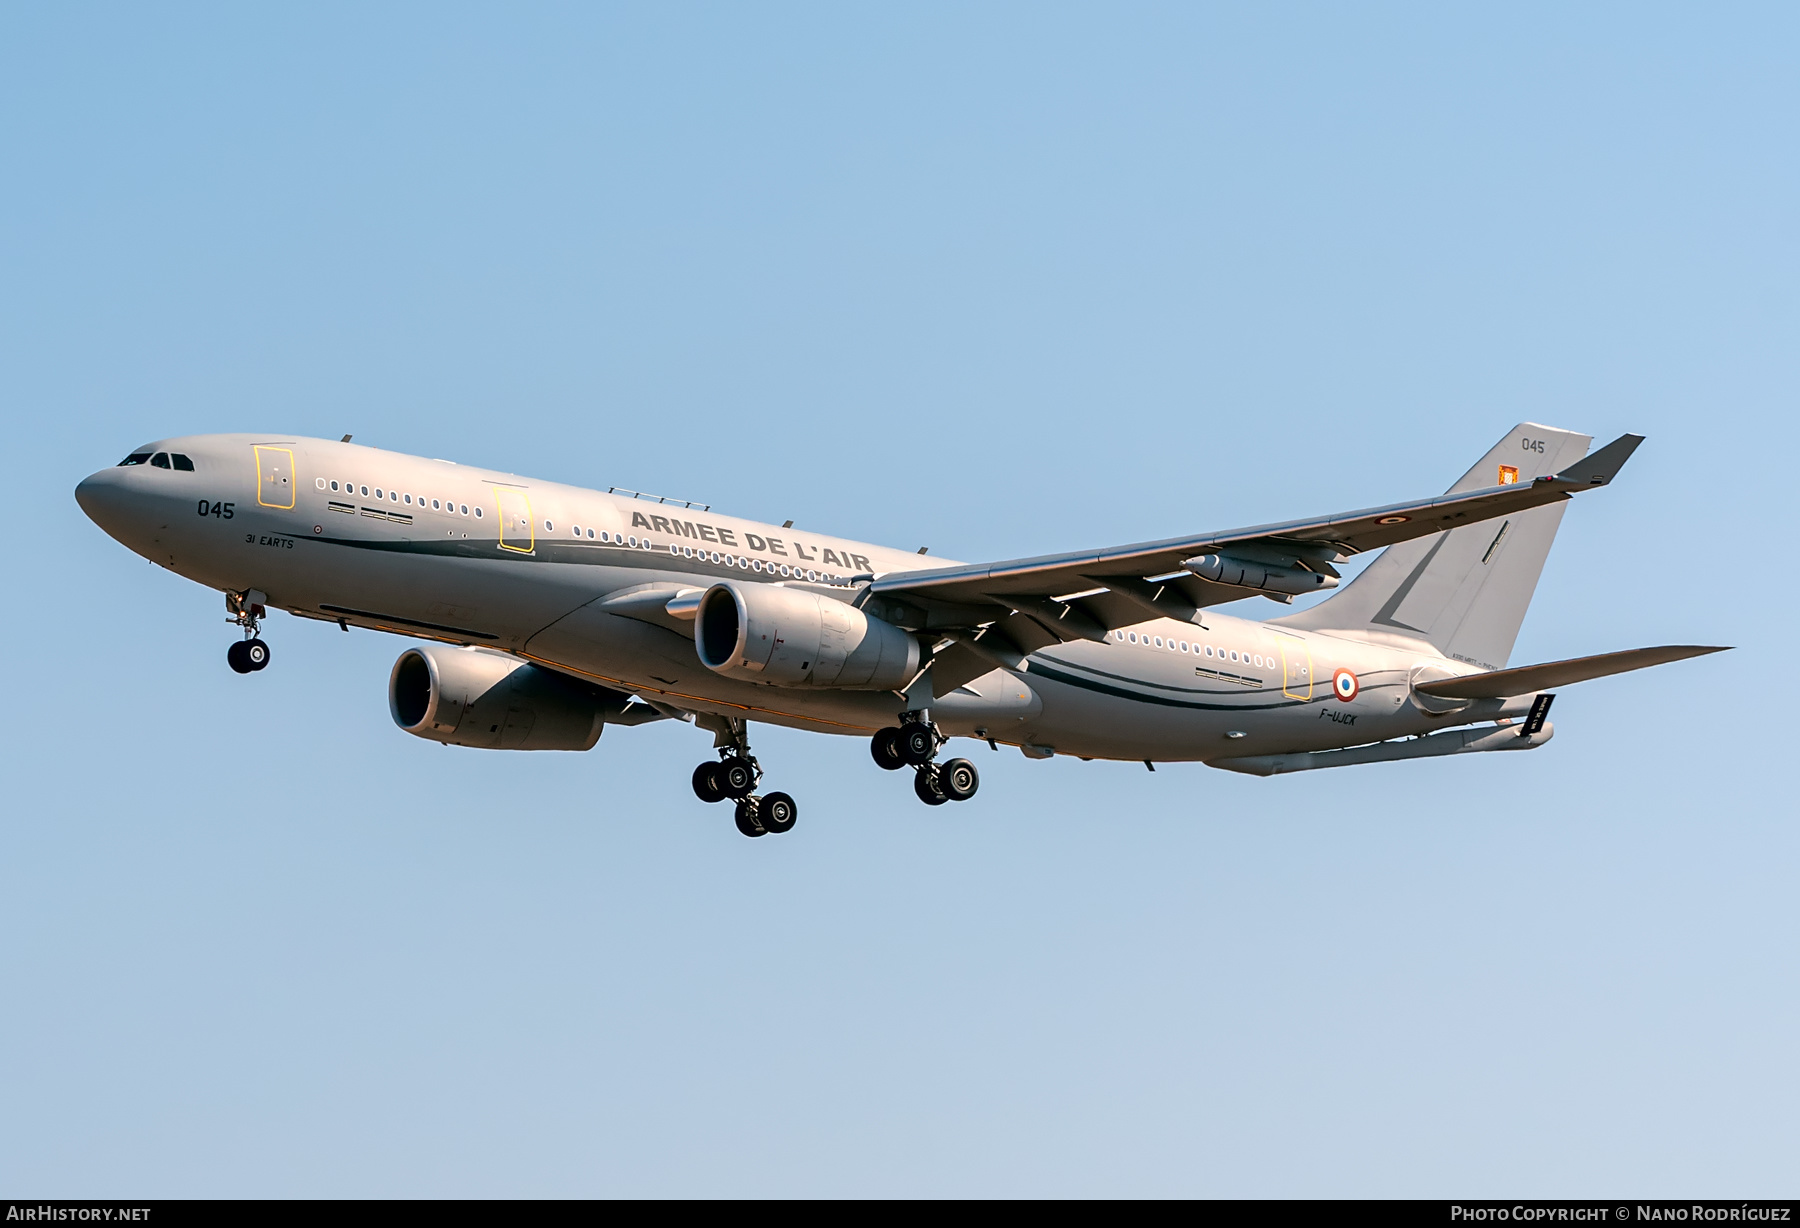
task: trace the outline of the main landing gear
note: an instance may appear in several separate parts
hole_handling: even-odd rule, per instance
[[[227,621],[243,628],[245,639],[231,645],[227,654],[228,664],[235,673],[244,674],[264,669],[270,661],[270,648],[258,635],[260,620],[267,615],[261,593],[252,590],[245,593],[226,592]]]
[[[878,766],[890,771],[909,766],[915,768],[914,791],[922,802],[933,807],[949,801],[964,801],[973,797],[979,788],[979,773],[968,759],[955,758],[941,764],[933,762],[938,750],[946,740],[929,718],[929,712],[903,713],[901,726],[879,730],[871,739],[871,754]]]
[[[692,783],[695,794],[702,802],[715,803],[729,799],[735,801],[734,818],[738,830],[748,838],[791,831],[797,820],[797,805],[790,795],[780,791],[758,796],[755,790],[762,777],[762,769],[750,751],[747,738],[747,723],[738,718],[721,718],[716,744],[721,756],[719,762],[703,762],[693,772]]]

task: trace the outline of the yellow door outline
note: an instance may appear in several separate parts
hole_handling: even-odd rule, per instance
[[[287,448],[253,445],[257,472],[257,501],[261,506],[286,510],[290,510],[295,507],[297,496],[297,484],[292,450]],[[281,454],[286,457],[287,499],[285,503],[271,502],[263,498],[265,483],[264,479],[263,456],[264,452]]]
[[[1299,638],[1280,633],[1274,633],[1281,650],[1284,696],[1297,700],[1308,701],[1312,698],[1314,673],[1310,651],[1305,641]],[[1305,678],[1303,690],[1300,681],[1301,675]]]
[[[533,553],[535,546],[535,536],[531,505],[527,494],[521,489],[494,487],[499,521],[499,548],[520,553]]]

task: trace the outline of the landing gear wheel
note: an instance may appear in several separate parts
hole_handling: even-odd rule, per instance
[[[871,740],[871,754],[876,764],[884,770],[897,770],[906,765],[907,761],[901,744],[902,732],[899,728],[885,728],[877,732]]]
[[[745,836],[754,838],[765,835],[767,830],[759,820],[759,806],[756,798],[747,797],[738,801],[735,810],[735,822],[738,829]]]
[[[266,643],[259,638],[253,638],[245,642],[245,657],[252,671],[259,671],[268,665],[270,658],[270,651]]]
[[[703,762],[693,772],[692,783],[695,794],[702,801],[708,803],[716,803],[723,800],[727,796],[722,779],[721,764],[714,762]]]
[[[913,722],[899,729],[899,745],[905,762],[914,766],[920,766],[929,763],[937,748],[937,741],[934,731],[925,723]]]
[[[747,759],[732,757],[721,762],[717,768],[725,796],[740,799],[748,798],[757,784],[758,772]]]
[[[792,797],[782,792],[773,792],[759,799],[757,818],[764,830],[777,835],[791,830],[797,820],[797,807]]]
[[[927,765],[919,769],[916,774],[914,788],[919,799],[927,805],[936,806],[944,804],[950,800],[939,778],[939,768]]]
[[[229,646],[227,656],[228,664],[233,671],[242,674],[247,674],[257,668],[248,660],[248,641],[238,641]]]
[[[966,801],[974,796],[979,786],[979,775],[974,765],[966,759],[956,758],[941,765],[937,770],[939,785],[950,801]]]

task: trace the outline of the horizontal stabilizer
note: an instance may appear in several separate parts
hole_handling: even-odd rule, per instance
[[[1536,665],[1504,669],[1421,683],[1413,688],[1420,693],[1446,698],[1469,699],[1501,698],[1524,694],[1726,650],[1722,647],[1689,645],[1642,648]]]
[[[1555,475],[1555,481],[1590,486],[1603,486],[1610,483],[1644,439],[1641,435],[1626,434]]]

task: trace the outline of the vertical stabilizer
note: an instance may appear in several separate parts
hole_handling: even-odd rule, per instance
[[[1567,503],[1556,503],[1389,547],[1352,582],[1321,604],[1274,622],[1307,630],[1332,631],[1371,639],[1413,638],[1430,644],[1447,657],[1492,669],[1506,665]],[[1460,493],[1514,481],[1523,483],[1564,470],[1586,455],[1591,436],[1527,423],[1515,427],[1446,493]]]

